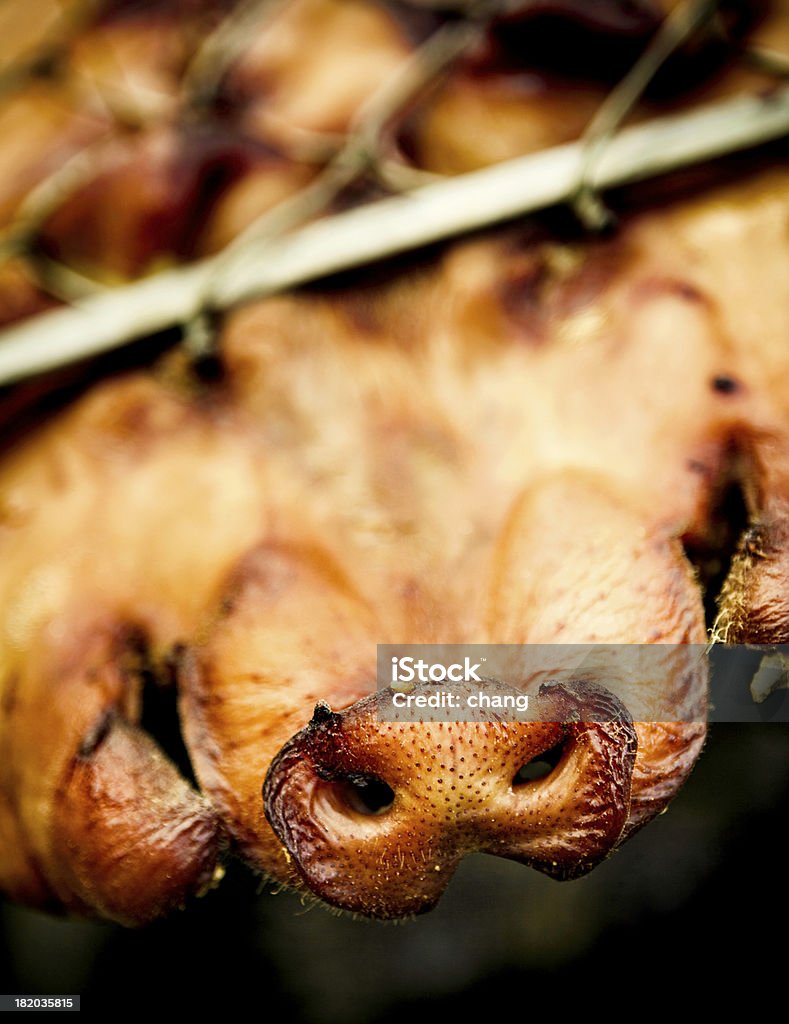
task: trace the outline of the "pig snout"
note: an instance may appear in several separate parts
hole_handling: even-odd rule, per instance
[[[627,821],[637,741],[632,719],[620,701],[604,688],[586,681],[540,687],[540,720],[432,721],[383,720],[383,705],[391,706],[391,691],[381,691],[337,712],[319,702],[311,722],[284,746],[271,764],[263,789],[266,816],[308,889],[331,905],[378,918],[398,918],[432,909],[463,856],[475,850],[515,859],[561,880],[585,873],[611,853]]]

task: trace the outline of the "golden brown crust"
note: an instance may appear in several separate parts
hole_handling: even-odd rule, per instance
[[[144,924],[209,885],[226,840],[251,866],[345,908],[385,918],[418,912],[434,903],[463,854],[479,849],[525,861],[559,878],[585,872],[664,807],[687,777],[703,743],[706,675],[688,652],[706,639],[700,587],[681,545],[710,539],[720,488],[736,474],[747,496],[751,525],[726,588],[719,628],[732,639],[773,644],[787,636],[787,489],[787,173],[774,169],[699,196],[629,216],[613,239],[565,241],[537,226],[513,226],[447,247],[414,265],[252,304],[219,324],[218,379],[206,385],[178,354],[158,368],[107,380],[6,452],[0,469],[0,889],[25,902]],[[188,94],[188,54],[215,19],[207,5],[167,5],[150,20],[115,10],[65,48],[53,83],[40,82],[1,103],[0,134],[19,128],[0,193],[0,218],[12,223],[24,194],[74,151],[97,142],[91,173],[34,230],[43,253],[112,280],[225,245],[253,218],[308,182],[370,93],[445,15],[404,15],[402,4],[299,0],[282,8],[206,97]],[[580,695],[615,707],[614,723],[530,723],[381,724],[373,715],[377,642],[661,645],[638,696],[669,692],[676,719],[628,722],[613,669]],[[451,174],[578,135],[595,96],[564,70],[525,71],[503,40],[517,19],[538,14],[637,45],[654,29],[653,7],[606,5],[566,3],[528,5],[481,32],[479,44],[385,125],[383,152],[415,169]],[[142,727],[143,676],[166,677],[175,663],[181,724],[200,790],[190,785]],[[30,251],[1,272],[0,317],[12,320],[52,300],[29,286]],[[392,807],[361,814],[343,786],[372,777],[392,791]],[[525,760],[565,743],[561,763],[539,785],[514,781]],[[305,32],[317,53],[305,61]]]
[[[717,259],[691,247],[730,212],[715,196],[667,216],[642,217],[621,235],[621,256],[588,292],[582,270],[597,247],[573,246],[571,263],[539,242],[513,244],[508,236],[456,246],[435,269],[372,288],[362,307],[353,291],[270,300],[233,316],[225,336],[226,380],[211,401],[140,374],[105,385],[14,452],[3,466],[4,624],[4,832],[19,837],[3,868],[4,888],[30,900],[88,907],[122,918],[146,920],[206,881],[217,845],[204,805],[170,774],[173,807],[185,809],[187,843],[152,834],[146,859],[174,858],[181,889],[152,891],[150,905],[129,906],[109,876],[101,892],[101,853],[72,860],[81,821],[103,843],[80,793],[115,784],[111,764],[79,761],[79,751],[113,707],[135,721],[135,687],[120,669],[130,620],[148,636],[155,661],[176,641],[190,646],[181,660],[181,714],[198,777],[242,855],[261,870],[291,881],[297,877],[265,820],[261,789],[268,765],[323,698],[340,710],[371,691],[376,641],[636,642],[701,643],[705,636],[700,594],[677,540],[685,531],[703,532],[715,475],[749,407],[748,388],[733,397],[712,387],[717,372],[738,373],[742,358],[722,319],[736,297],[715,292]],[[701,748],[701,727],[639,726],[628,832],[658,812],[681,783]],[[542,260],[543,283],[531,307],[503,301],[500,285],[525,260]],[[738,217],[752,247],[782,199],[766,186],[757,196],[746,190]],[[684,712],[703,702],[704,682],[669,656],[664,668]],[[641,416],[652,398],[654,360],[675,399],[670,423]],[[135,766],[151,747],[124,726],[110,744]],[[405,904],[380,896],[369,912],[397,913]],[[56,811],[59,792],[79,811],[66,824]],[[676,253],[696,252],[679,289]],[[689,346],[683,358],[671,361],[677,331]],[[150,752],[153,793],[164,775]],[[523,331],[539,329],[540,344],[522,344]],[[402,302],[417,294],[422,312],[414,316]],[[136,801],[150,801],[141,769]],[[708,469],[703,475],[688,466],[702,457]]]

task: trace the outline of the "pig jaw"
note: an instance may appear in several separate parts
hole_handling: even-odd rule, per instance
[[[614,849],[628,820],[637,741],[634,725],[623,705],[609,692],[589,682],[543,688],[542,695],[554,710],[555,721],[416,722],[382,721],[379,713],[387,692],[364,698],[339,713],[320,703],[311,722],[281,749],[267,775],[263,792],[267,819],[290,855],[303,882],[315,895],[333,906],[378,918],[397,918],[425,912],[434,906],[463,856],[476,850],[517,860],[559,879],[575,877],[590,870]]]

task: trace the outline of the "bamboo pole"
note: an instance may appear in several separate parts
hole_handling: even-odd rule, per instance
[[[222,310],[335,273],[573,199],[584,165],[584,146],[574,142],[436,183],[319,220],[286,235],[232,245],[215,256],[89,297],[75,305],[38,315],[0,334],[0,384],[6,384],[110,350],[136,338],[188,322],[206,308]],[[593,186],[600,190],[634,182],[789,135],[789,87],[784,86],[765,96],[741,96],[628,128],[616,134],[594,168]]]

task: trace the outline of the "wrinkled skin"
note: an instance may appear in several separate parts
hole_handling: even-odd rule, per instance
[[[740,641],[779,642],[786,634],[786,398],[789,175],[775,170],[629,217],[612,240],[567,243],[526,225],[455,244],[410,266],[257,303],[224,318],[219,339],[220,377],[201,383],[177,352],[154,368],[106,380],[8,449],[0,467],[0,889],[29,905],[96,914],[131,925],[151,921],[217,881],[227,849],[273,879],[308,890],[335,906],[386,919],[422,912],[434,905],[461,857],[475,849],[514,858],[560,879],[587,872],[664,807],[685,780],[703,744],[706,677],[686,652],[707,639],[700,583],[682,548],[715,543],[719,492],[734,476],[742,483],[754,528],[725,588],[720,621]],[[192,255],[223,243],[250,217],[313,173],[268,148],[280,129],[342,131],[387,51],[395,61],[410,45],[402,24],[379,7],[316,2],[292,4],[288,31],[262,37],[228,77],[227,93],[247,96],[243,153],[213,136],[190,150],[170,106],[156,128],[110,149],[92,185],[68,200],[45,229],[44,240],[61,255],[120,277],[140,272],[164,252]],[[607,680],[555,687],[556,722],[421,723],[380,721],[374,696],[377,643],[660,644],[653,683],[674,694],[676,721],[633,722]],[[327,26],[377,32],[381,53],[359,79],[334,92],[300,80],[292,56],[299,20],[323,13]],[[440,105],[471,70],[466,66],[415,115],[410,150],[457,172],[471,162],[418,123],[457,124]],[[148,728],[146,705],[153,687],[177,691],[179,719],[196,784],[165,754]],[[163,26],[143,81],[165,98],[183,60]],[[214,158],[232,170],[206,218],[191,186]],[[70,58],[99,92],[107,82],[87,34]],[[519,783],[519,768],[551,752],[556,764],[544,778]],[[529,105],[511,145],[531,148]],[[261,67],[269,72],[267,105],[254,100]],[[392,800],[371,804],[370,783],[386,786]],[[492,75],[493,107],[506,86]]]

